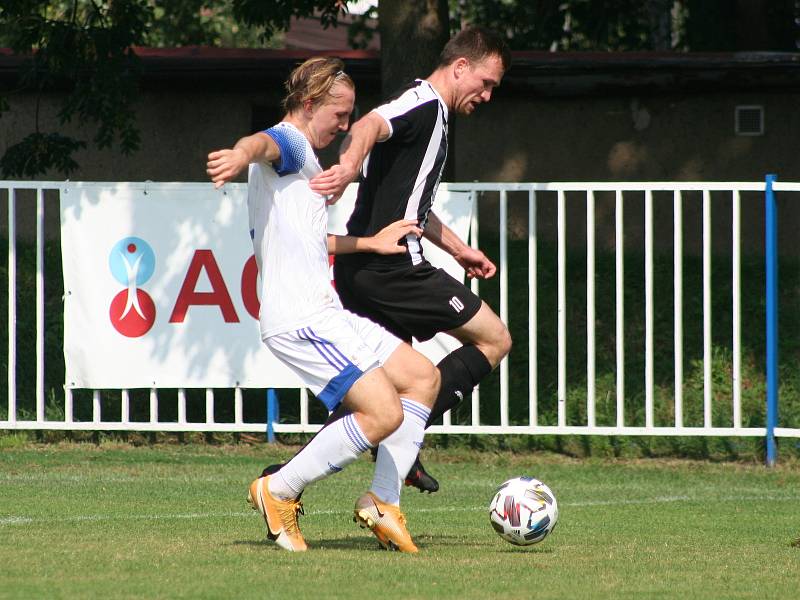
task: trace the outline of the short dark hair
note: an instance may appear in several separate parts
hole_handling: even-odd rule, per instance
[[[501,59],[504,71],[508,70],[511,64],[511,53],[505,41],[497,34],[483,27],[474,26],[462,30],[448,41],[440,55],[438,67],[444,67],[450,65],[459,58],[465,58],[472,63],[476,63],[492,55],[496,55]]]

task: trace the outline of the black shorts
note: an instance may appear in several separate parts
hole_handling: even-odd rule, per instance
[[[371,270],[337,261],[334,267],[335,285],[344,307],[352,312],[369,318],[402,339],[410,342],[412,336],[419,341],[429,340],[437,333],[452,330],[466,324],[480,309],[481,299],[463,284],[449,275],[442,269],[438,269],[426,262],[413,266],[384,271]]]

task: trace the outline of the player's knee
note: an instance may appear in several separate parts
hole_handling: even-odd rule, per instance
[[[358,412],[359,423],[367,439],[375,446],[393,433],[403,423],[403,412],[399,399],[395,396],[394,401],[389,403],[374,403],[366,410]]]
[[[441,379],[439,371],[428,359],[421,355],[417,355],[417,359],[410,365],[408,389],[404,391],[401,395],[415,400],[427,406],[432,406],[439,391],[440,383]]]
[[[501,330],[499,333],[497,343],[497,350],[500,356],[500,360],[506,357],[510,352],[512,345],[512,339],[509,331],[507,327],[503,325]]]
[[[401,404],[397,402],[386,408],[381,414],[379,427],[381,439],[384,439],[393,433],[403,422],[404,416]]]
[[[430,406],[432,406],[439,394],[439,388],[442,382],[442,377],[437,368],[430,361],[420,377],[420,385],[426,393],[423,395],[430,399]]]
[[[476,344],[485,355],[493,369],[509,354],[512,346],[512,341],[510,333],[507,327],[498,319],[497,326],[493,328],[490,335],[480,343]]]

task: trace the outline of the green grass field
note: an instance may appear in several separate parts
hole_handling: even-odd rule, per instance
[[[244,503],[248,483],[264,464],[289,457],[295,447],[260,445],[159,445],[143,447],[121,444],[33,444],[14,436],[0,437],[0,598],[782,598],[797,598],[800,584],[800,465],[793,461],[770,470],[756,464],[652,460],[578,460],[555,455],[434,449],[426,454],[431,471],[441,478],[443,489],[432,497],[409,491],[402,501],[421,554],[412,556],[381,551],[369,533],[352,523],[352,504],[371,479],[372,463],[363,458],[341,474],[314,485],[303,495],[307,514],[299,521],[311,549],[305,554],[288,554],[265,540],[262,520]],[[499,539],[489,525],[487,507],[497,483],[520,474],[535,475],[550,485],[559,499],[561,517],[554,533],[538,546],[518,549]]]

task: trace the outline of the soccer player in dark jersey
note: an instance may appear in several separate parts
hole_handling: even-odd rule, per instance
[[[470,115],[480,103],[488,102],[510,64],[510,52],[502,39],[486,29],[474,27],[461,31],[447,43],[440,56],[438,66],[428,78],[416,80],[393,99],[375,109],[354,124],[340,151],[340,163],[311,179],[312,190],[338,200],[348,184],[361,176],[355,207],[346,227],[350,236],[371,236],[398,219],[417,219],[425,237],[453,256],[469,277],[490,278],[497,271],[495,266],[482,252],[467,245],[437,217],[432,207],[446,158],[448,121],[451,114]],[[333,276],[345,308],[374,320],[402,339],[424,341],[444,331],[463,343],[437,365],[441,374],[441,389],[428,421],[428,426],[465,397],[511,350],[511,338],[507,328],[487,304],[462,283],[426,262],[417,234],[405,236],[406,253],[393,255],[362,253],[336,256]],[[436,492],[439,483],[426,472],[418,458],[406,481],[423,491]]]

